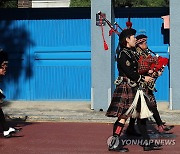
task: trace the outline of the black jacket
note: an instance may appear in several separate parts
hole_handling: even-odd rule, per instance
[[[127,77],[133,81],[135,81],[137,83],[141,81],[143,82],[144,80],[144,76],[139,74],[138,71],[138,57],[136,55],[135,51],[131,49],[127,48],[123,48],[120,52],[117,57],[117,67],[119,72],[119,76]]]

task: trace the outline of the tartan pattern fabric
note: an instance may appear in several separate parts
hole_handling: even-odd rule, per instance
[[[128,82],[122,82],[121,84],[117,86],[113,94],[112,98],[111,103],[106,113],[106,116],[111,117],[119,117],[124,114],[126,110],[130,107],[134,99],[137,89],[136,87],[134,88],[133,88],[126,83]]]
[[[147,38],[140,38],[142,39],[138,39],[136,42],[136,45],[141,43],[147,41]]]
[[[139,65],[138,70],[139,74],[143,74],[147,72],[151,69],[151,65],[154,63],[157,64],[158,60],[157,62],[158,58],[156,57],[154,57],[150,55],[149,56],[145,58],[144,56],[140,56],[138,63],[139,61]]]

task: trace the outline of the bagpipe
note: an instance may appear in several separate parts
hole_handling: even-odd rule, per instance
[[[138,55],[138,60],[139,66],[138,70],[139,74],[147,74],[149,70],[152,70],[152,73],[149,73],[150,76],[156,79],[151,83],[147,83],[149,84],[148,87],[151,90],[155,90],[155,82],[158,76],[158,72],[163,70],[165,66],[167,66],[169,62],[169,59],[164,57],[160,56],[151,50],[150,49],[146,49],[148,50],[142,52],[142,54]],[[111,23],[104,15],[100,10],[98,13],[98,14],[100,17],[100,19],[105,21],[110,28],[109,32],[109,36],[110,36],[114,33],[118,35],[119,36],[121,32],[119,32],[119,28],[122,32],[125,29],[129,29],[132,28],[132,22],[130,20],[130,16],[128,16],[128,21],[126,23],[126,28],[124,28],[124,29],[120,27],[116,21],[113,26]],[[116,50],[119,50],[119,43],[118,46]]]
[[[105,16],[100,10],[98,13],[98,14],[100,17],[101,24],[103,19],[104,20],[110,28],[109,32],[109,36],[110,36],[114,33],[118,35],[119,36],[121,32],[118,31],[119,28],[122,32],[124,29],[120,27],[120,25],[116,22],[114,22],[114,27],[112,24]],[[131,28],[132,26],[132,22],[130,21],[130,17],[129,15],[128,20],[126,23],[127,28]]]
[[[139,56],[139,60],[138,61],[139,65],[138,70],[139,74],[143,74],[141,75],[147,74],[155,79],[154,80],[154,81],[150,83],[147,84],[149,85],[147,85],[150,90],[157,92],[157,90],[155,88],[155,83],[158,77],[159,77],[158,72],[160,71],[162,72],[165,66],[167,66],[169,63],[169,59],[164,57],[160,56],[151,50],[149,49],[147,49],[143,51],[142,52]],[[151,53],[155,54],[154,55],[153,57]],[[137,47],[137,51],[138,49],[140,47]],[[148,71],[151,70],[151,72]]]
[[[152,116],[153,115],[151,111],[149,109],[146,102],[145,97],[149,98],[148,97],[144,91],[143,92],[143,87],[139,86],[139,87],[136,93],[135,98],[133,101],[133,102],[129,108],[124,115],[125,115],[125,119],[130,116],[135,117],[137,117],[141,119],[147,118]],[[161,57],[157,58],[158,59],[157,61],[155,57],[153,61],[151,64],[149,63],[152,61],[146,60],[143,59],[148,59],[152,57],[151,54],[148,54],[144,57],[139,56],[139,63],[143,63],[145,60],[148,69],[154,69],[152,70],[157,71],[165,65],[167,65],[164,59],[163,58],[163,61]],[[121,32],[118,31],[119,28],[122,32],[124,29],[122,28],[117,24],[117,22],[114,23],[114,26],[112,25],[110,21],[105,18],[101,12],[98,12],[98,14],[101,18],[99,19],[103,19],[107,24],[110,28],[109,32],[109,36],[110,36],[114,33],[118,35],[119,36]],[[129,29],[132,27],[132,22],[130,21],[130,17],[129,15],[128,20],[126,23],[126,27],[125,29]],[[141,109],[139,114],[137,111],[136,111],[139,98],[140,98],[141,102]],[[116,50],[118,50],[120,45],[118,42],[118,46]],[[150,67],[148,66],[150,65]]]
[[[110,28],[109,32],[109,36],[110,36],[114,33],[116,33],[119,37],[120,31],[119,33],[118,28],[121,28],[116,22],[115,27],[116,25],[115,29],[114,27],[111,23],[106,17],[105,14],[103,14],[100,10],[97,14],[99,17],[98,16],[99,20],[99,26],[101,27],[102,35],[104,46],[104,50],[108,50],[108,44],[106,42],[104,35],[104,27],[103,29],[104,23],[103,22],[104,20],[106,24],[107,22],[107,24]],[[122,28],[121,30],[123,30]]]
[[[105,40],[104,36],[103,32],[104,34],[103,27],[103,21],[105,21],[109,27],[110,28],[109,32],[109,36],[112,36],[114,32],[119,38],[119,36],[121,32],[119,32],[125,30],[123,29],[128,29],[132,27],[132,22],[130,20],[130,16],[128,16],[128,21],[126,22],[126,26],[127,28],[122,29],[124,28],[120,27],[120,25],[116,22],[114,22],[114,26],[106,17],[105,14],[103,14],[100,10],[97,14],[99,15],[100,23],[102,24],[100,24],[102,32],[102,35],[104,43],[104,49],[107,50],[108,50],[108,46]],[[118,45],[116,49],[116,53],[120,52],[119,51],[120,45],[118,42]]]
[[[153,72],[157,73],[157,72],[162,70],[164,67],[168,65],[169,61],[169,59],[164,57],[159,56],[159,55],[154,53],[152,50],[148,49],[144,50],[146,51],[142,51],[142,54],[140,54],[138,62],[139,64],[139,68],[138,72],[141,74],[145,74],[146,73],[150,70],[152,70],[152,73],[155,73]],[[152,53],[156,56],[152,56],[151,54]]]

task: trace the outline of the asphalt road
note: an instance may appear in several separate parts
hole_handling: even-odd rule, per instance
[[[22,131],[18,133],[14,137],[6,139],[0,134],[1,138],[0,139],[0,153],[3,154],[109,154],[115,152],[109,152],[107,148],[107,143],[108,139],[111,135],[112,131],[112,124],[106,123],[93,123],[87,122],[89,123],[77,122],[37,122],[15,121],[11,121],[8,123],[12,126],[21,127]],[[151,153],[170,154],[168,153],[179,154],[180,152],[180,126],[176,125],[173,131],[174,135],[171,138],[163,137],[162,136],[155,139],[164,143],[163,150],[157,151],[151,151]],[[128,152],[133,154],[140,153],[144,153],[143,149],[138,145],[127,145],[130,151]]]

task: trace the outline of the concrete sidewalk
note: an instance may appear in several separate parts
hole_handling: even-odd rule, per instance
[[[105,116],[105,112],[103,111],[95,111],[90,109],[90,102],[64,102],[50,101],[46,102],[42,101],[14,101],[12,102],[5,102],[3,106],[3,110],[9,117],[14,118],[20,118],[20,119],[26,116],[27,116],[27,121],[46,121],[67,122],[89,122],[108,123],[113,123],[117,119],[113,118],[110,118]],[[169,110],[168,107],[168,103],[158,103],[158,107],[162,120],[167,122],[169,124],[180,124],[180,110]]]

